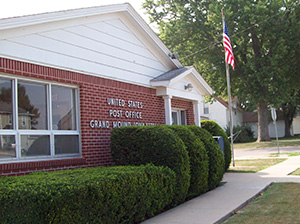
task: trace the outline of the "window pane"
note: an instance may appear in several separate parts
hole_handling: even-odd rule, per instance
[[[16,151],[15,136],[13,135],[0,135],[0,159],[7,158],[12,158],[16,157]]]
[[[50,155],[50,138],[47,134],[46,136],[40,135],[22,135],[21,138],[21,155],[22,157],[35,156]]]
[[[186,125],[186,112],[184,111],[180,111],[181,115],[181,125]]]
[[[172,125],[178,125],[178,118],[177,114],[179,113],[176,112],[172,112]]]
[[[76,123],[75,102],[75,90],[68,88],[52,86],[52,126],[53,130],[76,130]]]
[[[13,106],[12,105],[12,80],[0,79],[0,129],[11,129],[13,128],[12,117]]]
[[[36,84],[24,82],[18,82],[18,117],[19,129],[34,129],[43,130],[47,129],[47,117],[46,94],[46,86],[41,84]]]
[[[64,135],[58,135],[56,136],[55,137],[55,154],[62,154],[75,153],[79,153],[79,141],[78,136]]]
[[[209,104],[204,102],[203,101],[204,114],[209,114]]]

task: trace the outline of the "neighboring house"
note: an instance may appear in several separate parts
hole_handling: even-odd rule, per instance
[[[229,112],[229,106],[228,102],[218,97],[215,97],[215,100],[212,104],[203,102],[203,115],[202,120],[207,119],[213,120],[217,122],[223,129],[225,129],[230,126],[229,125],[230,120],[229,117],[230,117]],[[237,105],[237,97],[235,97],[232,101],[233,106],[232,107],[233,126],[241,125],[243,122],[243,114],[242,116],[243,110],[238,106]]]
[[[292,127],[293,133],[294,135],[299,134],[300,134],[300,111],[295,118],[294,118]]]
[[[212,94],[212,90],[194,67],[184,67],[132,7],[129,3],[71,10],[4,19],[0,19],[0,103],[2,111],[0,117],[0,175],[19,175],[41,170],[47,171],[80,167],[103,166],[112,165],[110,145],[110,134],[112,129],[123,126],[138,126],[161,124],[175,124],[200,125],[200,115],[202,115],[202,103],[206,95]],[[25,111],[19,111],[17,104],[21,104]]]
[[[201,118],[203,120],[209,119],[217,122],[224,130],[229,127],[229,107],[228,102],[220,98],[216,97],[215,96],[215,100],[212,104],[203,102],[203,112]],[[258,128],[258,118],[256,112],[244,112],[236,103],[237,99],[236,96],[233,100],[233,114],[232,112],[233,118],[233,126],[237,126],[240,125],[245,124],[249,125],[254,133],[254,138],[257,138]],[[276,123],[277,127],[278,137],[285,137],[285,123],[283,118],[283,114],[277,112],[277,119]],[[294,119],[291,129],[291,134],[293,135],[300,134],[300,112]],[[269,134],[271,138],[276,138],[275,126],[273,122],[274,121],[270,121],[268,129],[269,129]]]
[[[258,134],[258,117],[256,112],[243,112],[243,123],[251,126],[252,131],[254,131],[254,137],[257,138]],[[283,113],[277,111],[277,118],[276,122],[278,137],[284,137],[285,135],[285,122],[283,117]],[[295,118],[294,119],[291,129],[291,135],[298,134],[300,134],[300,118],[299,116]],[[276,137],[275,125],[273,121],[274,120],[270,120],[268,127],[269,132],[269,136],[272,138]]]

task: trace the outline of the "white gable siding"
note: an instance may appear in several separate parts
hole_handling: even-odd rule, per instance
[[[31,29],[36,32],[29,32],[30,28],[16,32],[10,31],[15,35],[7,35],[7,37],[0,40],[0,47],[2,56],[14,59],[70,70],[107,78],[148,86],[151,79],[171,69],[165,65],[154,55],[149,47],[137,37],[137,35],[127,27],[121,19],[117,18],[113,18],[102,20],[100,15],[96,22],[94,20],[84,23],[78,23],[71,26],[67,23],[65,27],[61,22],[56,26],[51,23],[51,29],[48,30],[44,28],[40,30]]]
[[[181,79],[176,82],[172,83],[168,88],[168,93],[174,97],[183,98],[181,99],[187,98],[191,100],[198,101],[202,101],[203,99],[203,95],[197,87],[197,83],[188,76],[185,77]],[[193,87],[191,91],[185,89],[185,85],[189,83],[190,83],[194,86]]]

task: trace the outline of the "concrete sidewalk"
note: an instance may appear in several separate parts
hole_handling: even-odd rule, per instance
[[[295,157],[290,157],[284,162],[271,167],[257,173],[225,173],[223,180],[226,184],[189,201],[159,215],[143,222],[143,224],[203,224],[218,223],[227,218],[235,211],[239,209],[273,182],[300,182],[300,176],[287,176],[292,172],[298,168],[300,168],[300,156]]]

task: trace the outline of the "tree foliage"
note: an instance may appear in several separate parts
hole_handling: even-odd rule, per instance
[[[233,95],[238,95],[240,100],[245,104],[249,103],[257,105],[259,124],[258,140],[269,140],[268,125],[270,114],[268,110],[268,105],[278,105],[289,101],[291,95],[300,88],[299,84],[300,78],[299,74],[300,58],[299,43],[300,27],[300,11],[299,0],[246,0],[215,0],[211,1],[205,0],[198,1],[190,0],[146,0],[143,6],[147,11],[152,21],[156,22],[159,27],[159,36],[173,52],[180,55],[181,62],[185,65],[193,64],[219,96],[227,96],[226,75],[224,61],[224,50],[222,44],[222,17],[221,10],[224,9],[226,21],[231,39],[236,63],[236,70],[231,72],[231,89]]]

